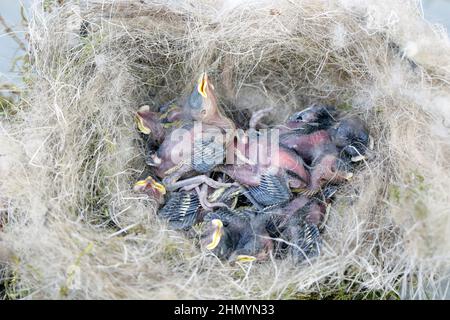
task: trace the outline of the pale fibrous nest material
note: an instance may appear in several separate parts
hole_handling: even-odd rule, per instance
[[[30,28],[30,56],[32,67],[29,86],[17,114],[1,118],[0,131],[0,255],[4,292],[7,298],[159,298],[220,298],[291,299],[315,297],[442,298],[446,295],[450,253],[450,55],[450,43],[444,31],[423,20],[420,3],[413,1],[193,1],[113,0],[71,1],[36,1],[31,11]],[[324,243],[321,255],[299,265],[287,260],[272,259],[263,263],[239,263],[231,265],[219,259],[180,233],[169,230],[156,216],[156,203],[132,192],[133,185],[145,168],[139,136],[134,124],[134,115],[139,106],[146,104],[155,107],[189,91],[199,74],[206,70],[216,87],[221,104],[235,119],[262,108],[275,107],[267,122],[283,121],[293,110],[300,110],[312,102],[332,104],[348,115],[357,114],[367,122],[375,143],[370,157],[354,176],[354,181],[342,188],[328,215],[323,233]]]

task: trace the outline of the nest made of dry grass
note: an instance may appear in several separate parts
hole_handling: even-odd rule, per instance
[[[443,32],[423,20],[418,1],[391,1],[371,4],[357,1],[324,2],[320,1],[131,1],[93,0],[79,2],[69,0],[60,5],[45,1],[34,4],[30,26],[30,52],[33,80],[17,114],[0,119],[0,213],[4,222],[0,237],[0,260],[4,261],[5,295],[9,298],[254,298],[390,298],[394,297],[433,298],[446,296],[450,242],[449,168],[450,74],[449,40]],[[265,263],[228,265],[199,248],[182,234],[171,231],[156,217],[155,203],[132,193],[131,186],[145,168],[138,134],[134,127],[133,114],[144,102],[154,107],[185,92],[202,70],[207,70],[216,85],[221,103],[236,120],[257,109],[273,106],[272,122],[281,121],[293,110],[301,109],[310,102],[331,103],[347,114],[357,114],[367,121],[375,141],[374,158],[362,167],[354,182],[342,189],[328,217],[324,234],[325,243],[321,256],[301,265],[273,259]]]

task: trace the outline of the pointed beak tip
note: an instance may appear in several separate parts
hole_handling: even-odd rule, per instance
[[[223,224],[221,220],[217,219],[213,219],[211,222],[215,228],[215,229],[212,236],[212,241],[205,247],[209,250],[212,250],[216,248],[220,242],[221,238],[221,231],[223,227]]]
[[[352,175],[354,174],[350,172],[345,175],[345,179],[348,181],[352,179],[354,175]]]
[[[208,85],[208,77],[206,72],[203,72],[200,77],[198,83],[197,91],[205,98],[207,98],[207,92],[206,92]]]
[[[137,181],[134,185],[133,188],[136,192],[137,190],[138,189],[143,186],[145,186],[146,182],[145,180],[139,180],[141,181]]]
[[[146,181],[148,181],[153,188],[157,190],[160,194],[165,195],[166,193],[166,189],[164,185],[158,182],[150,176],[148,177],[147,177]]]
[[[164,185],[157,183],[155,184],[155,188],[159,191],[161,195],[165,195],[166,193],[167,192],[165,187],[164,186]]]

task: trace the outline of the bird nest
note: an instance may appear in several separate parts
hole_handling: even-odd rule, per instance
[[[331,297],[340,298],[442,297],[448,276],[450,244],[449,168],[450,74],[449,41],[443,32],[423,21],[417,2],[390,1],[388,5],[343,1],[337,2],[293,1],[189,1],[183,2],[90,0],[86,1],[42,1],[33,8],[30,24],[30,58],[32,67],[28,89],[14,115],[1,117],[0,146],[0,209],[2,229],[0,233],[0,259],[4,265],[4,291],[7,298],[299,298]],[[298,265],[272,257],[264,263],[226,263],[207,251],[201,251],[189,237],[169,229],[157,216],[157,202],[133,192],[132,185],[146,169],[140,137],[134,125],[134,114],[145,103],[153,108],[189,92],[200,72],[206,70],[213,80],[221,107],[237,123],[244,121],[256,110],[273,107],[268,123],[281,123],[290,114],[314,103],[334,105],[345,115],[357,115],[367,123],[374,140],[373,157],[358,168],[352,183],[341,187],[327,217],[320,256]]]

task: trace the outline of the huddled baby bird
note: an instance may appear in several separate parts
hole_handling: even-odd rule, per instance
[[[268,129],[258,129],[260,120],[272,110],[266,108],[251,115],[247,132],[238,126],[220,110],[214,87],[205,72],[199,78],[191,94],[166,104],[154,111],[147,105],[140,107],[136,114],[137,127],[144,137],[145,149],[145,160],[152,174],[134,184],[134,191],[146,194],[159,204],[158,216],[168,222],[169,227],[176,230],[199,230],[201,247],[221,258],[231,261],[257,261],[267,259],[271,254],[276,257],[292,256],[297,262],[312,258],[320,253],[322,241],[320,228],[339,184],[352,179],[354,166],[365,159],[371,140],[367,127],[361,119],[355,116],[338,119],[337,109],[331,106],[314,104],[289,116],[285,122]]]

